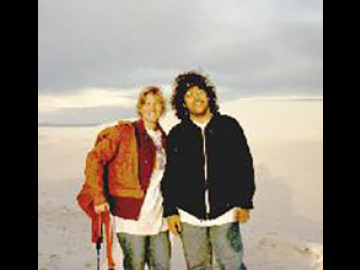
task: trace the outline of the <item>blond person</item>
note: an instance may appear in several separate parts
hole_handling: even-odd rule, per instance
[[[162,178],[166,161],[165,150],[166,136],[158,121],[165,111],[165,101],[160,89],[154,86],[150,86],[143,89],[138,100],[137,109],[140,119],[133,122],[120,121],[117,125],[110,127],[101,132],[98,137],[99,143],[88,153],[86,165],[86,176],[94,201],[96,213],[101,213],[109,209],[114,217],[114,229],[117,234],[124,258],[123,264],[124,270],[143,270],[146,264],[149,269],[161,270],[169,269],[170,249],[170,243],[167,223],[163,217],[163,199],[160,188],[160,182]]]

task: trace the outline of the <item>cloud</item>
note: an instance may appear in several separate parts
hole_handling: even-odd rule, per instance
[[[141,90],[141,85],[137,89],[107,88],[86,88],[70,94],[58,95],[54,95],[38,94],[38,122],[40,125],[93,124],[105,123],[125,118],[137,118],[136,106],[139,94]],[[169,85],[161,86],[168,108],[170,108],[171,86]]]
[[[135,88],[139,85],[156,82],[162,84],[170,84],[179,72],[200,68],[209,73],[219,86],[232,89],[229,98],[244,93],[251,95],[275,95],[282,94],[322,95],[322,1],[311,0],[297,1],[273,0],[269,1],[229,0],[190,0],[176,1],[172,0],[132,1],[99,0],[57,1],[39,0],[39,93],[46,94],[71,93],[87,87],[98,87]]]
[[[137,116],[135,107],[129,108],[125,108],[117,106],[105,106],[101,107],[81,108],[71,108],[59,110],[55,112],[49,113],[38,113],[39,118],[38,121],[38,125],[95,125],[113,122],[119,119],[130,118],[136,118]]]
[[[38,113],[50,113],[66,109],[81,109],[103,107],[112,107],[117,106],[126,109],[135,107],[136,99],[133,98],[135,91],[133,90],[128,90],[116,91],[107,89],[99,88],[89,88],[85,89],[80,92],[76,92],[72,94],[60,96],[48,95],[38,95]]]

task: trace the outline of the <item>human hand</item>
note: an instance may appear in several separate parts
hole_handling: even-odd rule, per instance
[[[99,205],[95,205],[95,212],[98,214],[100,214],[104,212],[109,211],[110,208],[108,203],[107,202]]]
[[[176,236],[180,235],[179,234],[182,230],[182,228],[179,215],[173,215],[168,217],[167,218],[168,226],[171,233],[172,233]]]
[[[245,223],[249,220],[250,216],[250,210],[248,209],[237,208],[236,211],[236,220],[241,223]]]

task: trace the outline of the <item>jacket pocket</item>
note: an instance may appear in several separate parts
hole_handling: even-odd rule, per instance
[[[129,198],[140,199],[144,198],[145,194],[144,190],[140,189],[132,189],[120,188],[118,189],[117,189],[114,195],[118,197]]]

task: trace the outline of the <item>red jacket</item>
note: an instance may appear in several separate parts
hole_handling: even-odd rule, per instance
[[[116,216],[128,219],[138,219],[148,185],[156,160],[156,151],[155,146],[150,136],[146,134],[143,119],[132,123],[128,122],[123,122],[114,126],[104,129],[98,136],[94,147],[87,155],[85,174],[86,174],[86,181],[79,195],[88,193],[93,200],[95,205],[99,205],[108,201],[111,207],[111,213]],[[162,132],[163,145],[165,148],[165,134],[159,124],[156,128]],[[107,180],[104,184],[104,175]]]

